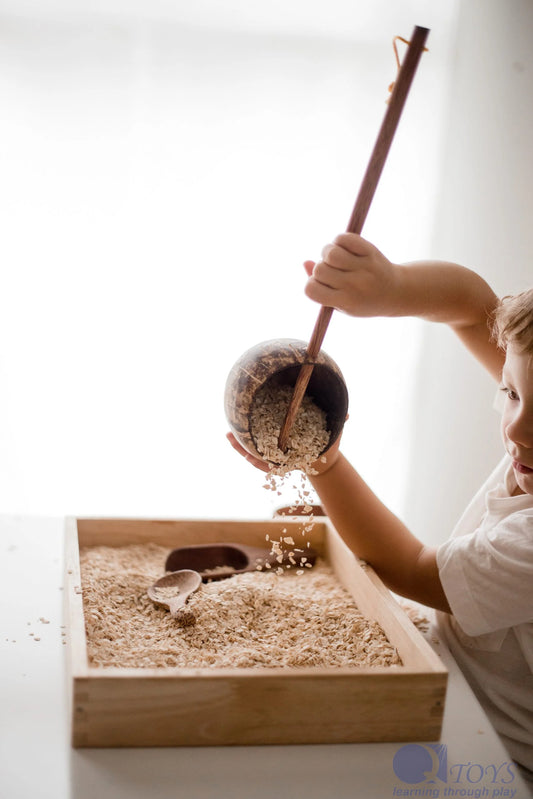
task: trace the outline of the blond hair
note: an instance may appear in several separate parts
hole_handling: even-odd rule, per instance
[[[492,323],[493,336],[499,346],[504,350],[511,344],[515,346],[524,353],[533,354],[533,287],[516,295],[505,297],[501,300],[493,312]]]

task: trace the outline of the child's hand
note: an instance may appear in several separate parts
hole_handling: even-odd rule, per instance
[[[323,305],[337,309],[354,316],[384,316],[393,315],[397,304],[399,268],[393,264],[374,246],[356,234],[344,233],[335,238],[334,242],[324,247],[322,254],[323,260],[315,264],[311,261],[306,261],[304,265],[309,276],[305,291],[309,298]]]
[[[312,471],[316,474],[323,474],[334,464],[339,455],[340,435],[336,442],[316,461],[311,465]],[[229,432],[225,435],[232,447],[250,463],[256,468],[264,472],[270,471],[269,464],[265,461],[258,458],[249,453],[237,440],[233,433]]]
[[[233,433],[230,432],[225,435],[232,447],[250,463],[255,467],[265,472],[269,472],[269,466],[267,462],[255,457],[246,450],[237,440]]]

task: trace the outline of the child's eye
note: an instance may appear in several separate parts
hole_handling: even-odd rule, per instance
[[[501,389],[506,395],[510,400],[518,400],[519,398],[516,392],[515,391],[504,386],[502,386]]]

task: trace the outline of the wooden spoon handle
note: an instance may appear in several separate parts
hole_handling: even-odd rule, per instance
[[[184,608],[188,598],[190,594],[184,594],[169,598],[167,600],[170,613],[172,617],[176,617],[180,611]]]
[[[383,169],[413,80],[429,33],[429,29],[416,26],[414,30],[405,57],[403,61],[379,132],[348,224],[347,231],[360,234],[362,229]]]
[[[360,234],[362,229],[376,189],[417,68],[430,30],[417,25],[414,29],[408,49],[399,71],[397,79],[360,188],[346,231]],[[300,370],[278,441],[279,450],[286,451],[289,434],[302,401],[334,309],[322,305],[306,353],[306,359]]]

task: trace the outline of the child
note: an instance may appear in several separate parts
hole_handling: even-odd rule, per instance
[[[305,262],[309,278],[305,292],[312,300],[356,316],[413,316],[448,324],[501,385],[505,400],[501,429],[506,455],[464,513],[450,539],[439,547],[424,546],[377,497],[340,452],[338,442],[314,466],[317,473],[309,476],[324,509],[341,536],[356,555],[369,563],[392,591],[438,610],[439,629],[511,754],[528,779],[533,779],[533,289],[501,302],[478,274],[455,264],[431,261],[395,266],[372,245],[357,235],[344,233],[323,249],[321,263]],[[230,443],[257,467],[266,470],[267,465],[245,452],[230,434]]]

